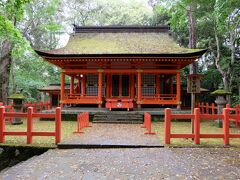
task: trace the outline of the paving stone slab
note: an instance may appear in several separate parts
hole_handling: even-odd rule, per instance
[[[140,179],[153,180],[166,179],[170,180],[181,179],[204,179],[208,180],[227,179],[239,179],[240,175],[240,168],[239,157],[240,149],[220,148],[153,148],[155,149],[150,148],[146,149],[83,149],[61,150],[51,150],[37,157],[19,164],[0,173],[0,179],[6,180],[19,179],[29,180],[36,179],[56,180],[63,179],[80,180],[78,179],[89,180],[111,180],[115,179],[128,180]]]
[[[113,124],[100,123],[96,124],[92,124],[92,127],[86,129],[83,134],[77,134],[70,138],[60,143],[58,147],[61,148],[68,148],[73,147],[73,149],[75,144],[75,148],[80,147],[80,148],[85,146],[86,148],[97,147],[103,147],[107,148],[107,147],[111,148],[116,147],[162,147],[164,146],[160,143],[160,139],[156,136],[158,135],[147,135],[143,133],[146,132],[146,128],[141,128],[141,124]]]

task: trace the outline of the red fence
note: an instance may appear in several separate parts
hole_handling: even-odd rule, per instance
[[[33,108],[31,107],[28,108],[27,113],[17,112],[5,112],[6,108],[3,106],[1,107],[0,108],[0,143],[4,143],[5,141],[5,136],[27,136],[27,144],[31,144],[32,142],[32,137],[35,136],[55,136],[55,142],[56,144],[60,142],[61,140],[61,109],[60,107],[56,108],[56,110],[55,114],[49,114],[35,113],[33,112]],[[34,132],[33,129],[33,118],[55,118],[55,132]],[[10,132],[5,130],[5,119],[8,118],[27,118],[27,131],[25,132]]]
[[[77,128],[76,132],[73,133],[85,133],[81,130],[86,127],[91,127],[89,121],[90,117],[89,119],[89,113],[87,112],[82,113],[78,114],[77,119]]]
[[[21,110],[21,112],[24,112],[24,108],[33,107],[33,112],[42,112],[44,110],[48,110],[52,107],[49,106],[51,106],[50,102],[45,102],[45,103],[41,101],[42,102],[37,103],[37,102],[30,103],[32,102],[28,102],[24,104]],[[1,102],[0,101],[0,106],[5,106],[6,110],[9,112],[14,112],[14,110],[12,106],[13,106],[13,105],[12,101],[9,105],[5,105]]]
[[[208,103],[203,104],[205,103],[200,103],[196,106],[199,108],[200,108],[200,113],[203,114],[217,114],[217,107],[213,102],[210,106]],[[229,113],[233,114],[237,114],[240,115],[240,105],[238,104],[234,106],[236,107],[232,108],[231,108],[230,107],[229,103],[228,105],[227,103],[226,108],[230,108],[230,109],[232,111]],[[239,126],[239,122],[240,120],[236,119],[230,119],[230,121],[234,121],[236,124],[236,126]]]
[[[145,112],[144,113],[144,123],[142,127],[142,128],[146,128],[147,130],[148,131],[143,134],[149,134],[153,135],[157,133],[152,132],[152,129],[151,116],[149,113]]]
[[[33,107],[33,112],[42,112],[42,110],[49,110],[50,108],[50,102],[45,102],[45,103],[41,101],[42,102],[37,103],[37,102],[32,103],[30,102],[25,103],[24,106],[25,108],[32,107]],[[22,110],[23,112],[23,109]]]
[[[233,108],[224,108],[222,114],[201,114],[199,108],[195,108],[194,110],[194,114],[173,114],[171,113],[171,109],[167,108],[165,110],[165,122],[164,133],[165,137],[164,138],[165,144],[170,144],[171,137],[172,138],[190,138],[194,139],[194,143],[196,144],[200,144],[200,138],[222,138],[223,140],[223,144],[225,145],[229,145],[229,138],[240,138],[240,134],[231,134],[229,130],[229,125],[230,121],[239,121],[240,117],[240,115],[238,114],[230,114],[230,111],[235,111],[235,109]],[[174,119],[194,119],[194,132],[191,134],[172,134],[171,131],[171,120]],[[222,119],[223,123],[222,134],[200,134],[200,120],[215,120],[218,119]]]
[[[205,103],[198,103],[197,106],[197,108],[200,108],[200,113],[203,114],[217,114],[217,106],[213,103],[211,104],[207,103],[203,104]]]

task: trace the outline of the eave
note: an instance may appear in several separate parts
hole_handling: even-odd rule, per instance
[[[172,53],[166,54],[55,54],[37,50],[34,51],[40,56],[47,59],[55,59],[55,58],[59,59],[63,59],[63,60],[67,58],[67,59],[72,58],[70,59],[81,58],[197,58],[201,56],[205,53],[206,53],[208,49],[204,49],[199,51],[194,52],[177,54]]]

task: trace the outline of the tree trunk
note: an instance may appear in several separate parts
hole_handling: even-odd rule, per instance
[[[11,65],[12,59],[11,60],[12,45],[9,41],[5,40],[3,43],[1,55],[0,62],[0,101],[6,103],[8,95],[9,78],[10,74]]]
[[[196,8],[195,8],[194,4],[190,4],[188,15],[189,23],[189,48],[194,49],[196,48],[196,19],[194,15],[194,12]],[[197,71],[198,67],[198,66],[197,62],[195,62],[190,65],[190,74],[196,74],[198,70]]]
[[[238,95],[240,98],[240,83],[238,83]]]
[[[222,80],[223,78],[224,90],[226,92],[230,92],[230,83],[231,85],[230,79],[230,75],[226,73],[224,73],[223,76]],[[226,95],[226,99],[228,104],[232,103],[230,101],[230,95]]]

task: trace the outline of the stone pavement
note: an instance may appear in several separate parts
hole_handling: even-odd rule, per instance
[[[171,180],[180,179],[207,179],[211,180],[218,179],[240,179],[240,149],[222,148],[126,148],[124,149],[83,149],[61,150],[51,150],[37,157],[32,158],[0,173],[0,179],[6,180],[19,179],[29,180],[36,179],[63,179],[80,180],[78,179],[89,180],[106,180],[119,179],[123,180],[128,179],[152,179],[150,180],[167,179]]]
[[[83,128],[85,129],[85,133],[83,134],[79,134],[75,135],[71,138],[64,141],[59,145],[59,148],[65,148],[76,147],[85,147],[83,146],[89,147],[88,145],[104,147],[103,146],[111,147],[115,146],[116,147],[122,146],[130,147],[128,146],[137,147],[162,147],[164,146],[160,143],[160,139],[156,136],[158,135],[145,135],[144,132],[146,132],[146,128],[141,128],[141,124],[119,124],[93,123],[91,128]]]

